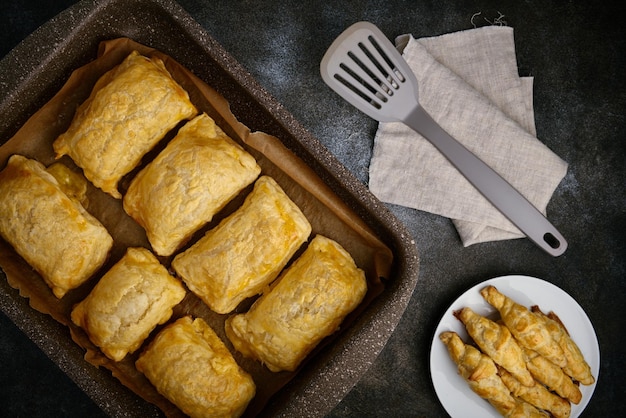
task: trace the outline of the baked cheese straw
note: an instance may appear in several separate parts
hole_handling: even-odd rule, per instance
[[[567,399],[574,404],[578,404],[582,398],[582,394],[578,386],[574,383],[570,377],[565,374],[561,368],[537,353],[531,350],[524,348],[524,353],[527,367],[530,372],[537,381],[545,385],[560,396]]]
[[[568,364],[562,368],[565,373],[582,384],[587,385],[593,384],[595,380],[590,367],[576,343],[572,340],[567,331],[560,321],[551,318],[547,315],[540,311],[537,307],[533,307],[532,310],[543,320],[550,332],[553,338],[561,346]],[[556,315],[552,313],[550,315]]]
[[[472,391],[487,401],[502,415],[506,417],[548,417],[543,412],[513,397],[510,391],[497,373],[497,367],[493,360],[474,347],[464,343],[456,333],[448,331],[440,334],[439,338],[446,346],[451,358],[457,366],[459,374],[465,379]]]
[[[527,308],[501,293],[493,286],[488,286],[480,290],[481,294],[486,301],[499,311],[502,320],[518,342],[527,348],[537,352],[560,367],[565,367],[567,364],[563,351],[559,345],[552,337],[552,335],[543,321]]]
[[[535,406],[540,409],[550,412],[554,418],[569,418],[571,411],[571,405],[569,401],[551,392],[544,386],[540,384],[536,384],[531,387],[523,385],[508,372],[504,369],[498,366],[498,372],[503,382],[511,392],[513,396],[517,397]]]
[[[522,350],[506,326],[501,325],[487,318],[475,313],[471,308],[465,307],[459,312],[455,314],[464,324],[469,334],[483,352],[493,359],[498,364],[507,370],[523,384],[527,386],[532,386],[536,383],[528,370],[525,363]]]

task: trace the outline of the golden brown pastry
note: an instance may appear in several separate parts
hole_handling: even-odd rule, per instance
[[[554,418],[569,418],[571,411],[571,405],[569,401],[549,391],[546,387],[541,384],[536,384],[531,387],[523,385],[508,372],[499,366],[498,372],[502,380],[506,386],[511,392],[513,396],[517,397],[535,406],[540,409],[550,412]]]
[[[482,398],[487,400],[500,414],[506,417],[547,417],[547,415],[528,404],[513,397],[509,389],[504,383],[498,374],[497,366],[492,359],[474,347],[464,343],[456,333],[448,331],[440,334],[439,338],[446,346],[451,358],[457,366],[459,373],[468,383],[470,388]]]
[[[300,210],[271,177],[262,176],[256,182],[253,190],[247,197],[242,206],[183,253],[175,257],[172,266],[185,282],[191,291],[197,295],[215,312],[222,314],[231,312],[244,299],[259,294],[279,273],[296,251],[307,239],[311,231],[311,226]]]
[[[550,415],[546,412],[538,409],[532,405],[520,399],[516,398],[516,405],[514,409],[508,413],[505,417],[510,418],[550,418]]]
[[[124,208],[145,230],[154,251],[160,256],[169,256],[195,232],[206,223],[235,196],[245,187],[254,181],[261,171],[254,158],[224,133],[207,114],[201,114],[181,128],[177,135],[159,155],[133,179],[123,200]]]
[[[568,375],[582,384],[586,385],[590,385],[594,383],[595,379],[592,374],[590,367],[576,343],[572,340],[567,331],[558,318],[554,319],[543,313],[537,308],[534,312],[544,321],[554,340],[558,342],[564,353],[567,363],[562,369]]]
[[[285,271],[268,292],[263,294],[253,305],[247,313],[233,316],[226,321],[226,334],[237,350],[246,356],[260,360],[272,371],[294,371],[302,361],[322,339],[336,331],[347,314],[354,310],[362,300],[367,290],[367,285],[364,272],[357,267],[349,253],[333,240],[317,235],[302,255]]]
[[[528,369],[535,379],[545,385],[560,396],[567,399],[574,404],[578,404],[582,398],[582,394],[578,386],[572,381],[570,377],[565,374],[561,368],[534,351],[524,348],[524,354]]]
[[[551,334],[543,321],[527,308],[501,293],[493,286],[488,286],[479,291],[485,300],[499,311],[502,320],[520,344],[540,354],[544,357],[561,367],[567,366],[566,360],[562,350],[558,343],[553,339]]]
[[[89,202],[87,195],[87,182],[84,177],[72,171],[64,164],[57,162],[46,168],[46,171],[55,177],[60,187],[67,196],[80,202],[83,207],[88,208]]]
[[[70,198],[65,194],[55,177],[48,173],[42,164],[34,160],[18,155],[12,155],[0,177],[0,234],[42,277],[57,298],[63,297],[68,291],[81,285],[99,269],[106,260],[113,243],[112,237],[98,220],[86,211],[78,201]]]
[[[526,367],[523,355],[522,350],[513,337],[507,327],[499,324],[487,318],[477,314],[468,307],[465,307],[456,315],[464,324],[469,334],[483,352],[493,359],[496,363],[506,369],[522,383],[527,386],[531,386],[535,384],[534,380]]]
[[[76,164],[83,169],[85,177],[102,190],[117,198],[122,197],[117,188],[118,181],[138,164],[143,156],[159,142],[167,132],[176,126],[180,121],[193,116],[198,112],[189,99],[188,95],[172,78],[160,59],[145,57],[134,51],[119,65],[102,76],[95,85],[89,97],[78,109],[68,130],[54,141],[53,147],[58,159],[64,155],[69,155]]]
[[[99,347],[106,356],[116,361],[120,361],[128,354],[137,350],[153,329],[158,325],[166,322],[172,316],[172,308],[184,298],[186,292],[181,282],[170,275],[151,252],[144,248],[129,248],[126,253],[99,281],[89,295],[72,309],[71,318],[74,323],[84,329],[92,342]]]
[[[255,395],[256,387],[250,375],[240,368],[224,344],[212,329],[200,317],[193,320],[186,316],[169,325],[160,332],[144,351],[136,362],[136,368],[146,376],[159,392],[191,417],[240,417]]]

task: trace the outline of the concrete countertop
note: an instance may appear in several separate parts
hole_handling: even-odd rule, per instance
[[[569,171],[548,205],[548,216],[567,239],[570,247],[562,257],[551,258],[526,239],[480,244],[463,248],[450,219],[390,204],[391,210],[412,232],[421,257],[420,274],[415,292],[401,321],[376,362],[330,415],[334,417],[394,416],[447,417],[432,387],[428,359],[433,332],[444,311],[463,291],[484,280],[501,275],[520,274],[543,278],[564,290],[580,304],[594,324],[600,347],[601,369],[595,393],[582,417],[609,417],[623,414],[626,360],[626,330],[622,306],[626,296],[626,38],[623,22],[624,12],[617,2],[499,1],[448,1],[444,2],[385,0],[328,2],[312,0],[306,2],[276,1],[178,0],[183,7],[362,182],[366,184],[376,123],[347,104],[323,84],[318,72],[320,58],[335,37],[350,24],[365,19],[377,24],[391,38],[408,32],[419,38],[468,29],[497,19],[514,30],[520,76],[534,76],[534,103],[538,138],[569,164]],[[105,414],[4,315],[0,315],[0,416],[32,416],[97,417]],[[26,1],[0,3],[0,58],[42,24],[76,2],[69,0],[50,2]]]

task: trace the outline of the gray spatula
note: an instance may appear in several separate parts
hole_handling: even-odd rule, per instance
[[[420,105],[418,99],[418,83],[408,65],[385,35],[373,23],[359,22],[349,27],[334,41],[322,59],[320,68],[323,80],[336,92],[354,106],[372,118],[381,122],[402,122],[431,142],[468,180],[487,199],[522,232],[540,247],[553,256],[560,256],[567,249],[567,242],[554,226],[523,196],[503,178],[440,127]]]

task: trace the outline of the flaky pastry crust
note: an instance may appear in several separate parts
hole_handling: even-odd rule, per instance
[[[181,282],[169,274],[150,251],[144,248],[129,248],[126,253],[100,280],[85,299],[75,306],[71,313],[71,318],[74,323],[84,329],[92,342],[101,348],[106,356],[116,361],[120,361],[128,354],[137,350],[155,327],[167,321],[171,317],[173,307],[183,300],[186,292]]]
[[[440,340],[445,344],[449,354],[456,365],[459,373],[468,383],[470,388],[478,395],[489,402],[503,417],[547,417],[547,415],[533,406],[513,396],[499,375],[497,367],[492,359],[473,346],[464,343],[456,332],[446,331],[439,335]]]
[[[144,228],[154,251],[160,256],[169,256],[184,243],[245,187],[252,183],[260,173],[260,168],[253,157],[224,133],[207,114],[201,114],[183,126],[177,135],[157,157],[133,179],[123,200],[124,210]]]
[[[582,398],[582,394],[579,388],[561,368],[536,352],[527,348],[523,348],[528,370],[537,381],[545,385],[560,396],[567,399],[574,404],[578,404]]]
[[[238,366],[228,349],[216,334],[202,319],[186,316],[169,325],[160,332],[144,351],[136,362],[136,368],[146,376],[159,392],[191,417],[238,417],[242,415],[250,402],[255,396],[256,388],[251,376]]]
[[[547,411],[555,418],[569,418],[571,411],[571,405],[569,401],[557,395],[550,391],[542,384],[537,384],[530,387],[523,385],[508,372],[499,366],[498,372],[502,380],[514,396],[524,400],[540,409]]]
[[[536,383],[528,370],[524,359],[522,349],[514,339],[508,328],[476,313],[470,307],[465,307],[456,316],[464,323],[469,334],[483,352],[493,359],[495,363],[501,366],[507,370],[523,384],[527,386],[532,386]]]
[[[222,314],[231,312],[246,298],[259,294],[280,272],[297,250],[307,239],[311,231],[311,225],[297,206],[271,177],[262,176],[256,182],[253,190],[246,198],[242,206],[183,253],[175,257],[172,266],[191,290],[197,295],[214,311]]]
[[[554,340],[558,342],[563,351],[567,364],[562,369],[566,374],[582,384],[587,385],[592,385],[596,380],[592,374],[590,365],[588,364],[578,346],[571,338],[563,325],[557,317],[553,318],[549,315],[545,314],[535,307],[533,311],[544,321]],[[554,313],[550,315],[556,316]]]
[[[57,158],[68,154],[76,164],[83,169],[85,177],[97,187],[117,198],[122,198],[117,186],[120,179],[138,165],[142,157],[160,141],[168,131],[175,127],[179,122],[195,115],[197,111],[189,99],[187,92],[173,80],[162,61],[157,58],[148,58],[134,51],[121,64],[103,75],[96,83],[89,97],[78,109],[67,131],[59,136],[52,144]]]
[[[67,196],[55,177],[51,175],[40,162],[18,155],[12,155],[0,177],[0,234],[42,277],[57,298],[61,298],[70,290],[79,286],[92,276],[105,262],[113,243],[113,239],[105,228],[97,219],[87,212],[79,202]]]
[[[233,316],[226,321],[226,334],[236,349],[246,356],[260,360],[272,371],[294,371],[304,359],[322,339],[336,331],[347,314],[355,309],[366,294],[367,284],[364,272],[357,267],[349,254],[337,242],[318,234],[310,243],[306,250],[281,276],[268,292],[264,293],[253,305],[247,313]]]
[[[500,292],[493,286],[488,286],[479,291],[485,300],[500,312],[501,319],[519,343],[525,347],[537,352],[560,367],[564,367],[567,363],[561,347],[553,338],[545,323],[534,313],[524,306],[516,302]]]

